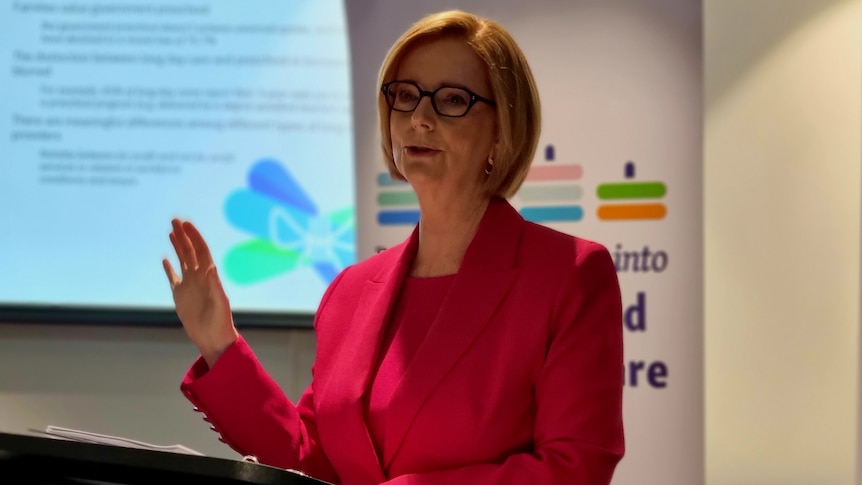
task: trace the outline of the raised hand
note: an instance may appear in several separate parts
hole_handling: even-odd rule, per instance
[[[170,239],[178,258],[181,271],[181,277],[177,275],[167,258],[163,259],[163,265],[171,287],[176,311],[188,336],[200,351],[203,358],[211,368],[226,349],[239,337],[232,319],[229,301],[219,278],[209,249],[203,237],[191,222],[173,219]]]

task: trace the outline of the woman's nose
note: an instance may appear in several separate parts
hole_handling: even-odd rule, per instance
[[[436,113],[435,113],[432,105],[431,98],[426,96],[421,99],[412,114],[411,118],[411,122],[414,128],[419,129],[421,128],[429,130],[433,130],[436,119]]]

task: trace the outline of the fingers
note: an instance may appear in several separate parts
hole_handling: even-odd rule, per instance
[[[191,224],[182,222],[175,218],[172,221],[173,232],[169,235],[180,262],[180,268],[183,274],[198,267],[197,260],[194,248],[184,227]]]
[[[193,249],[196,259],[197,264],[202,268],[207,268],[214,266],[210,251],[204,238],[193,224],[189,222],[184,222],[182,226]]]
[[[225,304],[227,304],[227,297],[224,289],[220,279],[217,273],[217,270],[215,266],[211,266],[207,272],[206,275],[209,281],[210,287],[212,291],[213,289],[215,295]]]
[[[162,261],[164,269],[172,290],[180,283],[180,279],[173,269],[169,261],[165,257]]]
[[[179,244],[176,236],[174,232],[169,233],[169,238],[177,256],[179,260],[181,270],[185,275],[186,269],[185,259],[183,255],[181,246]]]

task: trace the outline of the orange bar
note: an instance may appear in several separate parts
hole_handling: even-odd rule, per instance
[[[634,204],[612,205],[603,205],[598,208],[598,218],[604,220],[646,219],[661,219],[665,217],[667,211],[665,205],[660,204]]]

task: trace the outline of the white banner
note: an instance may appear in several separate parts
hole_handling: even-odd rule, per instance
[[[524,50],[539,85],[543,111],[543,132],[530,176],[512,202],[526,218],[606,245],[614,258],[623,291],[626,369],[624,408],[627,451],[615,474],[614,485],[690,485],[704,482],[702,210],[702,3],[694,0],[532,1],[458,1],[454,7],[488,16],[507,27]],[[387,51],[403,31],[425,14],[453,7],[452,3],[380,1],[347,4],[352,54],[358,188],[357,226],[359,259],[404,240],[413,228],[418,207],[408,185],[392,183],[381,160],[375,110],[377,72]]]

